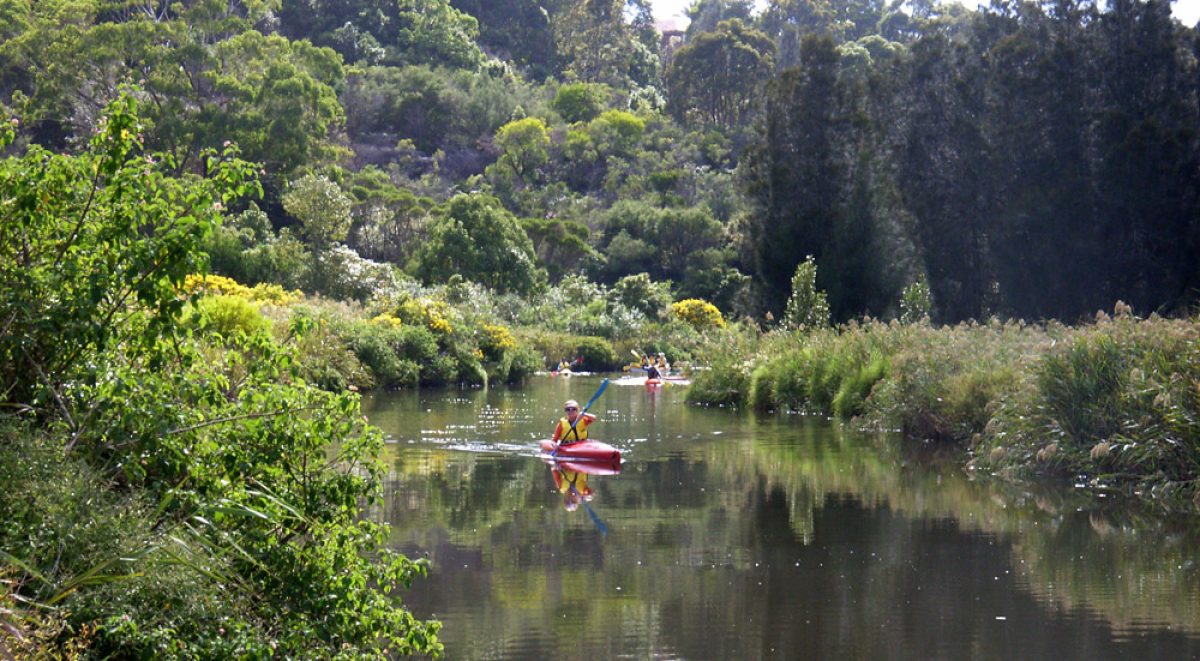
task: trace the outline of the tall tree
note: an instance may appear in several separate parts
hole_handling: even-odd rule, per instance
[[[738,18],[720,22],[715,31],[700,33],[676,53],[666,74],[670,111],[680,122],[719,126],[728,129],[743,126],[755,111],[762,87],[772,74],[774,45],[765,34],[748,26]]]
[[[813,255],[819,263],[831,240],[833,230],[838,224],[847,167],[840,144],[848,119],[843,114],[837,86],[838,55],[832,39],[825,37],[808,37],[803,41],[803,66],[788,70],[768,86],[766,100],[765,133],[750,155],[747,170],[747,190],[757,206],[750,241],[755,246],[756,270],[767,293],[768,307],[780,313],[788,295],[792,276],[803,255]]]
[[[486,51],[502,59],[511,61],[526,71],[530,80],[542,80],[559,72],[561,64],[554,40],[552,16],[561,11],[567,0],[450,0],[453,7],[476,18],[479,25],[479,42]]]

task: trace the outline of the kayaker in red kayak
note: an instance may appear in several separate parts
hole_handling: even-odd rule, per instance
[[[564,411],[566,416],[560,419],[553,433],[552,440],[566,445],[587,439],[587,427],[596,420],[596,415],[589,413],[584,413],[581,417],[579,403],[574,400],[567,400],[564,405]]]

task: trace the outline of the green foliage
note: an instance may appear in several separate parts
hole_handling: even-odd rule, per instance
[[[682,123],[703,123],[728,128],[744,126],[754,111],[763,86],[773,71],[775,46],[767,35],[736,18],[718,23],[715,31],[699,34],[676,52],[665,75],[671,113]]]
[[[230,295],[212,295],[200,297],[194,304],[194,311],[189,319],[184,317],[201,331],[213,333],[223,337],[230,338],[239,334],[249,335],[270,330],[270,321],[261,314],[256,306],[243,297]]]
[[[417,385],[420,377],[418,363],[403,358],[397,350],[402,342],[401,330],[377,324],[359,323],[351,326],[345,333],[345,339],[347,344],[362,363],[371,371],[374,382],[378,387],[385,388],[411,387]]]
[[[516,219],[493,197],[480,194],[460,194],[439,208],[429,227],[429,239],[418,252],[416,273],[426,282],[443,281],[456,274],[504,292],[531,293],[543,286],[546,275],[535,263],[532,244]]]
[[[826,294],[816,288],[817,266],[811,254],[798,266],[792,279],[791,291],[784,317],[784,322],[789,328],[808,329],[827,327],[830,322],[830,312]]]
[[[195,248],[216,225],[221,205],[237,195],[250,194],[256,186],[248,180],[249,167],[232,147],[222,155],[207,155],[209,179],[171,177],[165,156],[144,154],[138,136],[137,104],[130,95],[111,105],[100,130],[92,139],[88,151],[77,157],[53,155],[34,146],[24,156],[0,162],[0,194],[8,203],[7,221],[0,228],[0,335],[0,394],[12,401],[27,402],[39,385],[58,383],[90,353],[125,344],[149,345],[185,304],[176,293],[187,275],[200,269],[202,258]],[[120,319],[134,303],[148,311],[145,333],[121,334],[113,319]]]
[[[172,153],[174,168],[203,171],[202,152],[235,141],[249,159],[266,164],[271,171],[289,171],[307,160],[331,155],[333,149],[327,133],[342,120],[335,90],[345,76],[339,58],[333,51],[250,30],[246,13],[213,10],[210,3],[189,3],[164,6],[152,21],[136,11],[124,21],[92,4],[37,3],[30,30],[8,46],[9,60],[25,74],[22,86],[30,94],[26,120],[60,122],[76,136],[88,136],[96,127],[97,107],[119,96],[121,84],[135,79],[152,103],[145,103],[139,130],[149,147]],[[253,2],[253,15],[265,10],[266,3]]]
[[[413,64],[439,64],[445,66],[473,69],[481,64],[483,56],[475,40],[478,34],[478,23],[473,17],[452,7],[448,0],[397,0],[393,2],[377,2],[373,0],[352,0],[341,2],[322,0],[314,3],[284,2],[280,14],[281,28],[284,33],[296,39],[307,38],[319,45],[336,49],[347,61],[396,65]]]
[[[281,200],[285,211],[299,221],[302,234],[316,252],[323,252],[346,239],[351,225],[351,200],[336,183],[323,176],[309,174],[290,183]]]
[[[591,139],[597,146],[601,153],[612,155],[628,155],[632,153],[645,131],[645,121],[630,112],[612,109],[602,113],[588,124],[588,132]]]
[[[245,283],[277,283],[289,289],[307,287],[312,280],[313,257],[307,247],[287,228],[276,233],[271,229],[269,217],[256,204],[251,203],[248,209],[225,220],[203,243],[203,251],[209,255],[209,265],[212,271]]]
[[[537,325],[550,329],[581,335],[596,335],[610,338],[637,335],[645,321],[645,316],[615,299],[604,286],[588,281],[586,277],[575,275],[566,277],[539,299],[521,318],[523,322]]]
[[[610,294],[621,305],[640,312],[650,319],[657,319],[665,316],[671,302],[669,283],[654,282],[646,272],[622,277],[611,287]]]
[[[430,211],[436,204],[431,198],[419,196],[393,183],[386,173],[374,167],[368,167],[352,175],[347,183],[354,202],[353,215],[355,220],[350,245],[365,258],[383,261],[402,266],[406,264],[423,238]]]
[[[21,492],[0,491],[0,512],[31,525],[0,529],[5,554],[20,560],[22,598],[61,604],[69,632],[94,631],[86,643],[97,656],[164,657],[389,655],[439,652],[438,623],[417,621],[394,595],[428,568],[386,549],[387,529],[359,516],[379,495],[381,434],[365,426],[354,395],[324,393],[301,382],[294,347],[278,345],[267,333],[232,333],[220,343],[176,332],[183,281],[203,261],[197,246],[217,221],[218,208],[255,190],[234,151],[207,160],[208,179],[168,176],[160,158],[140,152],[134,101],[126,96],[110,107],[87,153],[57,157],[37,148],[0,162],[0,198],[11,202],[12,222],[3,223],[0,266],[4,364],[0,403],[8,410],[30,413],[21,427],[5,422],[0,467],[6,486],[25,479]],[[231,327],[257,324],[243,309],[219,299],[208,312]],[[291,338],[311,326],[295,322]]]
[[[617,367],[619,363],[615,350],[609,341],[600,337],[580,337],[575,342],[573,349],[570,353],[575,359],[582,359],[577,369],[588,371],[611,371]]]
[[[497,165],[527,185],[535,182],[538,177],[538,169],[547,162],[550,141],[546,125],[540,118],[531,117],[510,122],[501,127],[495,136],[495,145],[500,154]]]
[[[546,268],[551,281],[557,281],[569,273],[577,272],[586,264],[596,259],[599,253],[588,243],[589,231],[586,225],[578,222],[556,218],[523,218],[520,223],[532,242],[536,254],[541,265]]]
[[[901,311],[900,319],[901,323],[916,323],[929,318],[932,308],[932,295],[923,273],[918,280],[906,286],[901,295],[900,305]]]
[[[552,102],[551,107],[568,123],[588,122],[599,115],[607,97],[607,92],[603,86],[585,83],[570,83],[559,87]]]

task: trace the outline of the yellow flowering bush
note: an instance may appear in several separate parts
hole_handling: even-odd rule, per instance
[[[402,320],[391,314],[387,313],[383,313],[373,317],[370,321],[371,324],[395,329],[401,328],[404,324]]]
[[[687,299],[671,304],[671,310],[673,316],[689,324],[698,330],[703,330],[713,328],[723,328],[726,324],[720,311],[715,305],[700,299]]]
[[[235,296],[253,302],[284,306],[301,300],[302,294],[297,290],[287,290],[276,284],[261,283],[252,287],[248,287],[228,277],[211,274],[206,275],[191,274],[185,277],[183,291],[189,294],[200,292],[211,295],[222,295]]]
[[[186,293],[191,294],[201,292],[212,295],[229,295],[250,299],[250,289],[228,277],[217,275],[190,274],[185,277],[183,288]]]
[[[303,295],[299,290],[286,290],[281,285],[270,283],[260,283],[249,289],[251,301],[281,306],[285,306],[300,301]]]
[[[484,338],[483,347],[491,349],[504,350],[516,347],[517,343],[511,332],[506,326],[500,325],[485,324],[482,327]]]
[[[400,303],[396,311],[396,316],[406,323],[423,325],[433,332],[445,335],[453,333],[453,328],[448,319],[450,315],[450,306],[444,302],[420,298],[410,298]]]

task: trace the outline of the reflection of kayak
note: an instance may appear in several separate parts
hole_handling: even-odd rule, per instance
[[[571,461],[545,456],[544,460],[547,464],[562,470],[593,475],[618,475],[622,469],[620,460],[612,461]]]
[[[620,451],[610,445],[599,441],[587,440],[560,446],[553,441],[547,439],[541,441],[540,445],[543,452],[552,455],[557,461],[617,464],[619,466],[621,456]]]

